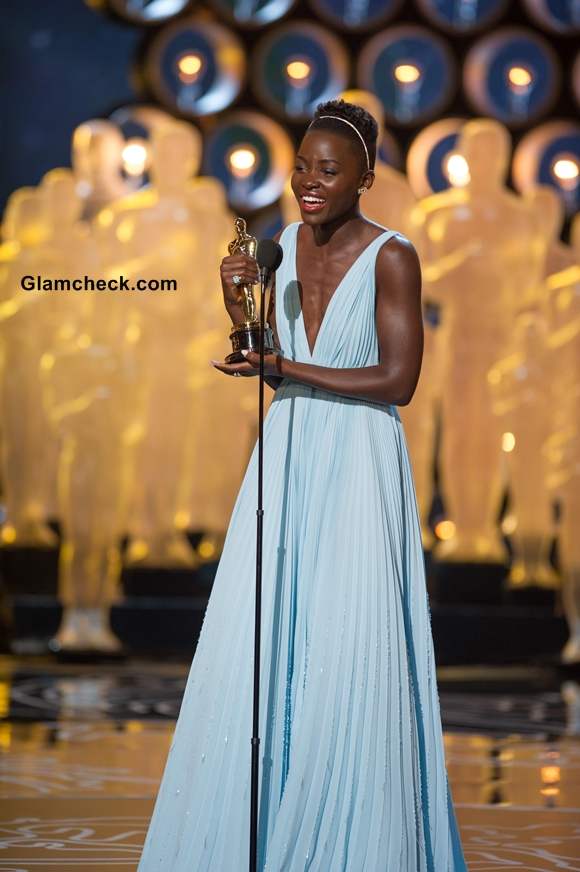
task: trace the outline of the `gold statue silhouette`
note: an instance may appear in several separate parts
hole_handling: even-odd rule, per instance
[[[548,261],[554,271],[546,277],[548,320],[550,332],[548,340],[548,375],[551,387],[550,419],[551,431],[545,447],[549,467],[548,486],[551,494],[559,501],[561,512],[559,527],[559,553],[563,576],[562,587],[562,599],[569,630],[569,638],[561,653],[562,662],[569,663],[580,663],[580,538],[578,534],[578,521],[580,514],[580,368],[580,235],[580,221],[577,215],[572,223],[570,236],[571,246],[567,247],[556,240],[552,254]]]
[[[529,207],[504,187],[511,149],[509,133],[501,124],[490,119],[476,119],[463,126],[457,148],[469,165],[470,177],[468,184],[423,199],[415,210],[414,220],[423,237],[420,247],[429,294],[442,305],[446,355],[443,364],[441,472],[446,503],[456,533],[436,547],[439,561],[504,563],[507,556],[495,521],[502,489],[501,456],[502,429],[493,412],[487,377],[490,367],[506,352],[515,310],[530,288],[537,287],[539,264],[529,256],[539,233]]]

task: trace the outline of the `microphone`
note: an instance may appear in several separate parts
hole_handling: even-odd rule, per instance
[[[280,245],[272,239],[263,239],[258,242],[256,253],[256,258],[265,287],[271,276],[279,267],[283,257],[283,251]]]

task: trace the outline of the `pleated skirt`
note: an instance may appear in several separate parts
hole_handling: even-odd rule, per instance
[[[274,396],[264,423],[264,517],[261,644],[258,870],[267,872],[462,872],[466,869],[447,777],[419,520],[411,467],[397,407],[350,399],[285,380]],[[257,498],[257,443],[236,499],[147,836],[138,872],[238,872],[248,867],[249,843]]]

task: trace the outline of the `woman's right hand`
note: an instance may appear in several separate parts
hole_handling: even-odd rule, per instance
[[[220,267],[220,272],[224,301],[227,307],[240,305],[241,299],[240,284],[257,284],[259,281],[259,270],[255,258],[241,253],[237,253],[223,258]],[[235,275],[240,276],[241,282],[237,285],[232,281]]]

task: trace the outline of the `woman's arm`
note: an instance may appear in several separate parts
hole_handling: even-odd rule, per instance
[[[383,245],[377,257],[376,268],[376,326],[380,352],[379,365],[357,368],[330,368],[281,358],[278,362],[282,376],[315,387],[346,396],[402,406],[408,404],[412,398],[419,378],[423,352],[423,326],[421,300],[421,271],[418,257],[412,244],[403,237],[396,236]]]
[[[286,359],[277,354],[265,355],[269,384],[273,385],[270,379],[285,378],[341,395],[395,405],[407,405],[412,398],[419,378],[423,353],[423,327],[421,297],[421,269],[415,249],[406,238],[399,235],[385,243],[378,254],[376,264],[376,294],[375,313],[377,336],[379,347],[379,364],[370,367],[348,368],[325,367]],[[259,354],[248,352],[244,363],[227,365],[212,361],[217,368],[229,374],[237,369],[246,375],[256,374],[259,366]]]
[[[234,325],[244,321],[244,311],[240,299],[240,292],[233,284],[232,279],[236,273],[249,282],[256,284],[259,276],[256,262],[254,258],[239,254],[223,258],[221,263],[220,270],[225,307]],[[211,359],[210,364],[221,371],[229,375],[241,374],[246,377],[252,377],[259,374],[259,363],[256,368],[243,364],[229,364]],[[265,320],[270,324],[274,335],[275,345],[279,347],[275,317],[275,273],[272,280],[269,304]],[[264,380],[269,386],[276,390],[283,378],[279,375],[271,374],[266,369]],[[274,240],[278,243],[282,230],[275,235]],[[259,353],[255,357],[259,360]]]

